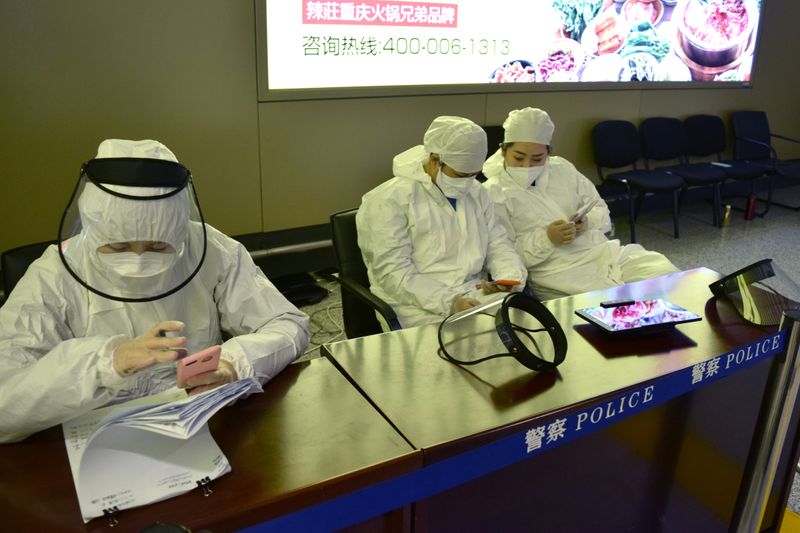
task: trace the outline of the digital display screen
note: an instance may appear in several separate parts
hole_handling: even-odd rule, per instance
[[[694,313],[662,299],[639,300],[632,304],[614,307],[591,307],[575,311],[577,315],[592,323],[597,325],[610,332],[617,332],[647,329],[665,329],[681,323],[701,320],[701,317]]]
[[[667,82],[749,83],[758,32],[760,0],[455,0],[433,1],[381,0],[261,0],[262,32],[258,52],[265,57],[267,91],[288,91],[297,89],[432,86],[442,85],[487,86],[513,84]]]

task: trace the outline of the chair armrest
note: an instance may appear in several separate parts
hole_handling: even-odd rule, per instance
[[[770,135],[777,138],[795,143],[800,143],[800,139],[792,137],[774,133],[771,133]]]
[[[773,163],[778,159],[777,154],[775,150],[771,144],[767,143],[754,139],[746,137],[736,136],[736,139],[751,143],[768,148],[770,152],[770,157]]]
[[[338,277],[339,282],[343,289],[346,289],[375,310],[382,316],[389,326],[392,331],[402,329],[395,313],[391,307],[385,302],[374,294],[361,284],[352,280],[347,277],[340,274]]]
[[[630,184],[626,178],[619,177],[615,176],[610,176],[606,178],[606,181],[619,184],[625,187],[625,188],[629,196],[631,193],[631,189]]]

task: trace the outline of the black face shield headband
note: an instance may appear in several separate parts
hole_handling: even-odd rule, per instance
[[[83,165],[75,188],[60,221],[58,236],[58,250],[63,265],[76,281],[88,290],[100,296],[111,300],[123,302],[147,302],[164,298],[179,291],[191,281],[202,267],[207,249],[207,238],[204,220],[193,186],[191,173],[187,168],[177,162],[155,159],[125,157],[92,159]],[[185,189],[189,190],[200,220],[203,238],[202,251],[197,265],[186,279],[170,289],[151,296],[136,298],[113,295],[92,286],[72,268],[64,254],[64,231],[70,207],[74,205],[81,189],[81,184],[88,181],[105,193],[120,198],[138,201],[153,201],[165,199],[175,195]],[[116,186],[171,189],[166,193],[152,196],[129,195],[114,190],[107,186]]]
[[[550,311],[540,302],[521,293],[511,293],[499,302],[452,315],[439,324],[438,336],[441,353],[447,360],[460,365],[473,365],[498,357],[513,357],[527,368],[536,371],[553,370],[565,360],[568,345],[566,337],[560,325]],[[494,330],[507,351],[469,360],[455,357],[448,348],[448,343],[445,338],[445,331],[453,322],[461,320],[475,314],[487,314],[480,311],[485,307],[495,310],[494,319]],[[527,327],[522,321],[512,318],[512,313],[519,317],[519,312],[532,318],[539,327]],[[547,350],[542,350],[542,343],[535,340],[536,333],[545,333],[550,343]]]

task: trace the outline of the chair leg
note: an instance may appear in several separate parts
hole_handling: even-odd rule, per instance
[[[721,199],[721,182],[713,183],[713,213],[712,222],[715,227],[720,228],[722,227]]]
[[[636,234],[635,225],[636,217],[635,200],[633,192],[631,191],[628,196],[629,198],[629,213],[630,239],[631,244],[636,242]]]
[[[680,189],[676,189],[673,193],[673,211],[674,233],[674,238],[679,238],[679,225],[678,223],[679,205]]]
[[[756,216],[763,218],[768,212],[772,204],[778,205],[782,207],[788,207],[791,209],[800,210],[800,207],[796,208],[792,208],[791,206],[778,204],[777,202],[773,202],[772,198],[773,196],[773,178],[772,174],[767,176],[768,183],[768,187],[767,198],[765,202],[765,209],[761,212],[757,212]]]
[[[688,189],[688,186],[685,186],[678,190],[678,213],[680,213],[680,210],[682,206],[685,195]]]

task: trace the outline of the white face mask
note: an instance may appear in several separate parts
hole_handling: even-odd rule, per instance
[[[440,168],[436,181],[436,185],[439,187],[446,197],[455,199],[459,199],[466,195],[471,188],[475,180],[475,176],[454,178],[444,174]]]
[[[544,171],[546,167],[546,163],[542,165],[529,167],[514,167],[506,166],[506,170],[513,180],[523,188],[526,189],[532,185],[541,175]]]
[[[140,255],[134,252],[101,253],[97,253],[101,263],[120,276],[134,278],[143,278],[155,276],[164,272],[172,266],[176,258],[176,252],[154,252],[146,251]]]

